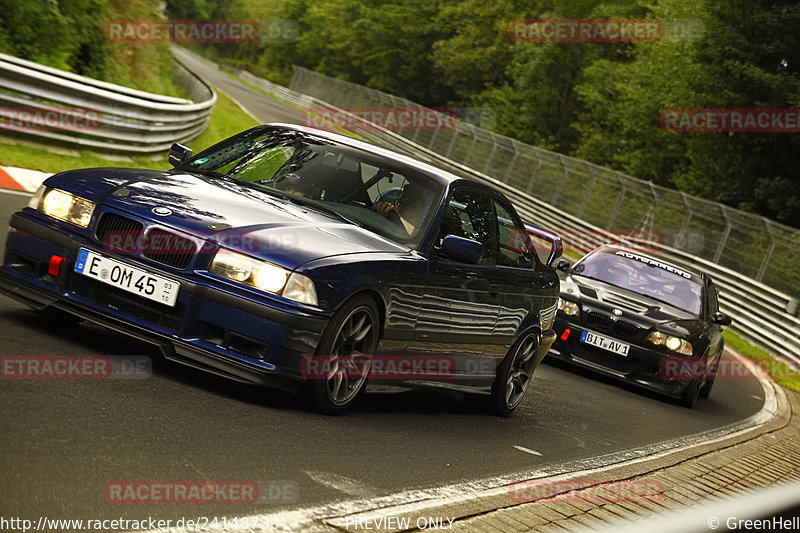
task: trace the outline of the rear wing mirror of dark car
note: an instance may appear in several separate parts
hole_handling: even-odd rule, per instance
[[[540,227],[528,222],[524,222],[525,228],[529,236],[534,249],[540,261],[549,267],[553,267],[563,254],[563,244],[560,236],[554,232]]]

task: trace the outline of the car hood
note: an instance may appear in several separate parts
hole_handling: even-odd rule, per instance
[[[664,302],[600,281],[573,275],[569,275],[561,283],[561,295],[567,298],[580,301],[584,307],[588,306],[612,315],[614,308],[622,313],[619,318],[647,327],[658,326],[662,330],[668,333],[677,333],[685,336],[691,335],[704,328],[704,322],[694,314]]]
[[[293,269],[309,261],[342,254],[373,252],[408,253],[409,249],[370,231],[308,206],[304,206],[237,182],[182,172],[133,169],[91,169],[62,173],[49,179],[46,185],[64,189],[104,205],[223,246]],[[157,208],[167,208],[168,214],[160,216],[153,211]]]

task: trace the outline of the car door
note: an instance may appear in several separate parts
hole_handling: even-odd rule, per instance
[[[454,190],[451,194],[438,230],[433,249],[430,253],[429,272],[413,343],[409,348],[419,353],[445,353],[461,356],[481,356],[491,341],[501,304],[500,287],[502,280],[495,263],[497,238],[491,197],[487,192],[462,186]],[[439,246],[446,235],[454,235],[478,241],[484,246],[482,258],[479,264],[467,264],[444,257],[439,250]]]
[[[492,340],[485,353],[497,357],[503,357],[521,333],[533,326],[539,325],[539,311],[555,304],[555,299],[552,295],[552,287],[558,282],[557,275],[545,268],[534,254],[524,226],[513,208],[502,199],[494,197],[493,202],[497,239],[496,265],[499,272],[501,307]]]

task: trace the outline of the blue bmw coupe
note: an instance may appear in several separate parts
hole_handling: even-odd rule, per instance
[[[395,391],[431,387],[459,391],[491,413],[506,417],[519,405],[535,371],[555,339],[553,325],[559,293],[554,252],[539,258],[522,221],[506,197],[491,187],[453,175],[399,154],[339,135],[291,125],[271,124],[250,129],[197,154],[176,143],[170,152],[171,170],[100,168],[68,171],[49,177],[24,209],[12,215],[0,280],[0,291],[38,310],[51,309],[94,322],[157,345],[166,358],[240,381],[301,393],[315,410],[329,414],[342,413],[362,391]]]

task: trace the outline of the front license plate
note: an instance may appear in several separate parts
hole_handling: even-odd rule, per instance
[[[126,291],[171,307],[175,305],[181,284],[176,281],[154,274],[82,248],[79,253],[74,271]]]
[[[613,339],[606,337],[587,331],[583,331],[580,341],[623,356],[627,356],[630,346]]]

